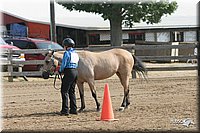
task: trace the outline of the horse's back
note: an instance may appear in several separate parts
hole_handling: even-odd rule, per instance
[[[108,51],[97,52],[83,51],[79,51],[78,53],[79,55],[83,60],[84,61],[92,63],[94,65],[96,65],[100,63],[105,63],[117,65],[120,65],[121,63],[125,63],[125,64],[132,61],[133,59],[133,58],[130,52],[127,51],[127,50],[116,48],[117,49],[106,50]]]
[[[80,57],[79,68],[80,77],[82,75],[83,75],[86,77],[88,76],[88,78],[90,77],[94,77],[95,80],[105,79],[112,76],[113,75],[117,72],[127,71],[131,71],[129,70],[132,69],[133,63],[133,59],[132,55],[128,51],[121,49],[113,49],[105,51],[101,52],[97,52],[83,51],[78,52]],[[84,75],[88,75],[86,76]]]
[[[91,79],[99,80],[108,78],[115,74],[118,68],[118,64],[119,64],[118,60],[114,59],[116,58],[114,54],[110,54],[110,52],[94,52],[86,51],[85,51],[78,52],[78,53],[80,57],[79,66],[79,73],[80,79],[88,80]],[[84,77],[82,76],[83,74],[84,76]]]
[[[132,66],[134,62],[132,54],[126,50],[122,49],[111,49],[110,52],[114,54],[115,54],[116,58],[116,60],[117,58],[122,66],[123,64],[123,66],[128,64]]]

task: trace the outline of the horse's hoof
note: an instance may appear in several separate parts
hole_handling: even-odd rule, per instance
[[[101,109],[99,108],[95,110],[98,112],[100,112]]]
[[[121,112],[125,110],[125,107],[121,107],[120,106],[119,111],[121,111]]]
[[[126,105],[125,109],[129,109],[131,107],[127,106]]]

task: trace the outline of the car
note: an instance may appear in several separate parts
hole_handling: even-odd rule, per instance
[[[58,43],[47,40],[41,39],[32,38],[22,37],[11,37],[7,38],[4,38],[4,40],[8,43],[17,47],[21,49],[37,49],[52,50],[56,51],[59,50],[63,50],[63,47],[59,44]],[[28,60],[44,60],[45,56],[44,54],[25,54],[25,59]],[[42,67],[42,65],[25,65],[24,64],[23,71],[40,71]]]
[[[5,50],[11,49],[14,50],[20,50],[20,48],[18,48],[18,47],[7,44],[2,38],[1,36],[0,38],[0,49],[1,53],[0,56],[0,60],[1,62],[6,61],[8,61],[8,54],[3,51]],[[12,61],[25,61],[25,59],[24,54],[13,54],[12,57]],[[19,67],[23,67],[23,65],[14,65],[14,70],[17,70],[17,72]],[[3,65],[2,68],[3,71],[7,71],[7,66],[5,65]]]

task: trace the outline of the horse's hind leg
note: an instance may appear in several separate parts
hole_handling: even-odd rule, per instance
[[[128,76],[125,74],[121,75],[123,74],[117,73],[116,73],[119,78],[122,85],[124,89],[124,96],[120,109],[120,111],[122,111],[126,108],[127,108],[130,103],[129,96],[129,76]]]
[[[83,112],[83,111],[85,108],[85,104],[84,95],[84,91],[83,82],[77,82],[77,84],[79,91],[81,102],[81,106],[78,112]]]
[[[97,99],[96,89],[94,83],[94,81],[90,82],[88,82],[92,95],[95,100],[97,108],[97,111],[100,111],[100,104]]]

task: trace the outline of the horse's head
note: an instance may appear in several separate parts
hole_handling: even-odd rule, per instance
[[[59,62],[58,64],[58,60],[55,59],[54,55],[54,51],[49,51],[51,52],[47,53],[45,58],[44,61],[42,73],[42,77],[45,79],[48,79],[49,77],[49,75],[53,75],[55,71],[58,66]]]

